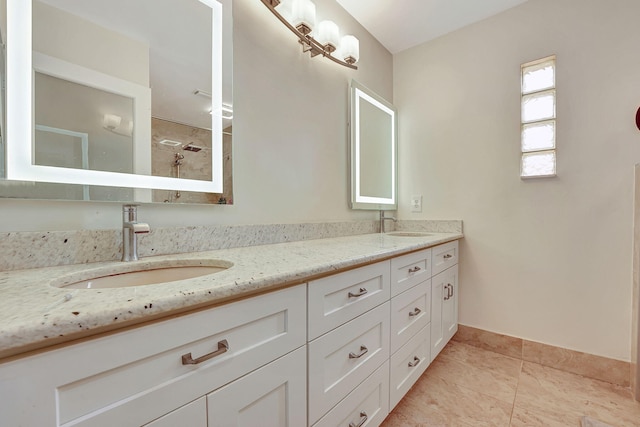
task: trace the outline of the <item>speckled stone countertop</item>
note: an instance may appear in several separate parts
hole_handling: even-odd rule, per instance
[[[96,334],[244,297],[250,295],[304,282],[314,278],[461,238],[463,233],[449,233],[431,233],[427,236],[415,237],[399,237],[386,234],[371,234],[209,251],[183,254],[148,257],[134,263],[106,262],[0,272],[0,357],[6,357]],[[67,277],[77,278],[84,274],[91,278],[90,270],[112,273],[135,265],[144,269],[157,262],[167,261],[176,264],[186,260],[192,264],[197,260],[205,264],[218,259],[234,266],[212,275],[166,283],[125,288],[95,289],[68,289],[51,286]]]

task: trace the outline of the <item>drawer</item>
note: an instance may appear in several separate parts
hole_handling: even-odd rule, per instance
[[[420,331],[390,358],[390,401],[389,410],[391,411],[408,391],[427,368],[430,363],[430,327],[427,326]]]
[[[432,275],[435,275],[458,263],[459,251],[458,241],[454,241],[431,248],[432,252]]]
[[[427,249],[394,258],[391,261],[391,295],[394,296],[406,290],[431,277],[432,265],[432,260],[431,249]]]
[[[145,427],[173,427],[178,426],[201,427],[207,427],[207,407],[206,396],[199,399],[171,412],[168,414],[148,424],[145,424]]]
[[[389,412],[389,364],[388,360],[364,381],[344,399],[339,403],[312,427],[358,426],[365,427],[377,427],[383,422]]]
[[[390,341],[391,349],[391,353],[395,352],[420,330],[429,324],[431,317],[431,279],[427,279],[416,286],[391,299],[391,337]]]
[[[308,344],[308,378],[309,424],[313,424],[318,420],[388,359],[389,355],[389,342],[390,304],[388,302],[362,315],[342,326],[324,335]]]
[[[46,412],[53,412],[62,426],[90,426],[141,425],[156,419],[172,408],[178,408],[298,347],[305,345],[306,285],[294,287],[118,333],[23,359],[7,367],[12,375],[16,375],[14,386],[21,391],[11,403],[6,400],[1,404],[15,407],[15,413],[28,414],[28,408],[37,404],[46,408]],[[183,364],[183,356],[190,354],[195,359],[219,349],[224,339],[228,345],[228,350],[198,364]],[[33,414],[23,423],[31,425],[45,425],[38,414]],[[46,397],[55,395],[55,401],[41,402]]]
[[[309,296],[308,311],[308,321],[309,340],[314,339],[327,332],[343,324],[365,312],[389,300],[390,296],[390,278],[389,261],[384,261],[309,282],[308,289]]]

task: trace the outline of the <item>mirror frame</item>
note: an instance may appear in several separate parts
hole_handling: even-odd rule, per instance
[[[397,110],[393,105],[357,81],[352,80],[350,86],[350,161],[351,183],[351,197],[350,204],[352,209],[377,210],[397,210]],[[365,196],[360,193],[361,186],[360,179],[360,148],[361,144],[360,135],[361,120],[360,113],[360,100],[366,101],[389,115],[392,127],[392,135],[389,152],[391,163],[392,194],[390,198]]]
[[[215,0],[198,0],[211,8],[212,12],[212,151],[213,172],[211,181],[100,171],[36,165],[32,164],[34,135],[33,92],[34,69],[32,58],[32,0],[6,0],[7,33],[6,86],[6,180],[28,181],[150,189],[190,191],[209,193],[222,193],[223,186],[222,121],[222,4]],[[138,136],[134,131],[134,145]],[[135,200],[143,202],[148,200]]]

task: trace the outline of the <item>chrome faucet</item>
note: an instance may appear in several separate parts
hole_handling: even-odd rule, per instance
[[[138,260],[137,242],[138,234],[146,234],[150,232],[150,226],[146,223],[141,223],[137,222],[137,205],[123,205],[123,254],[122,261],[128,262]]]
[[[384,210],[380,210],[380,233],[385,233],[385,221],[387,220],[391,220],[395,222],[397,222],[397,219],[394,217],[385,217],[385,212]]]

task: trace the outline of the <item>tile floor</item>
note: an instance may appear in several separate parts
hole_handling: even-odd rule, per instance
[[[451,341],[431,365],[420,379],[386,419],[381,427],[413,427],[454,426],[475,427],[484,426],[499,427],[503,426],[578,427],[582,416],[587,415],[616,427],[640,427],[640,403],[633,400],[629,389],[506,356],[455,341]]]

